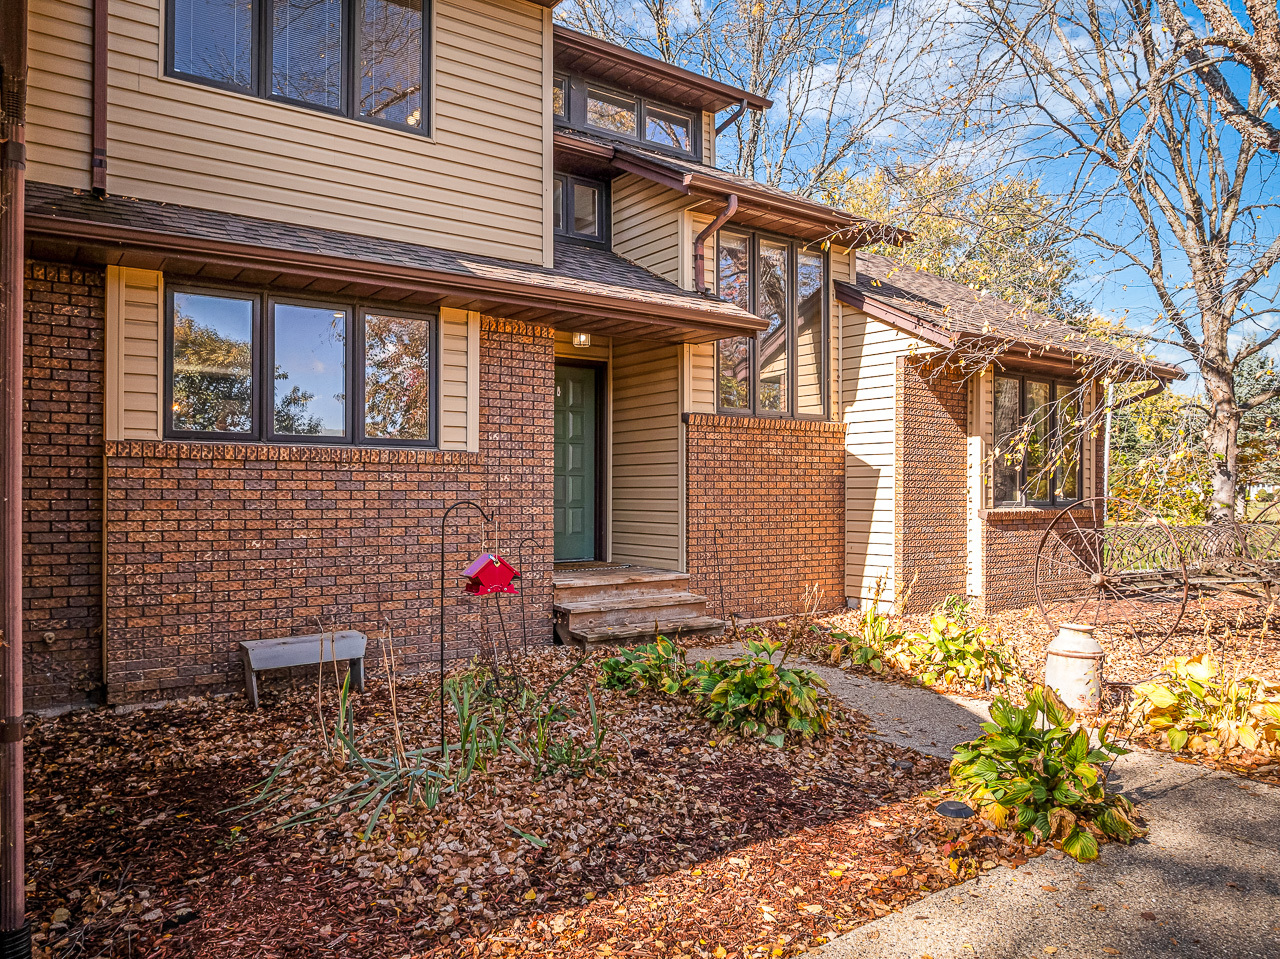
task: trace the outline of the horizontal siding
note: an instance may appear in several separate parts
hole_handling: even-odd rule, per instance
[[[28,153],[27,176],[31,180],[85,189],[90,187],[92,76],[92,5],[88,0],[31,0],[29,17],[29,67],[28,118],[26,133]]]
[[[108,274],[107,316],[106,416],[108,440],[159,439],[162,434],[162,400],[163,378],[162,350],[164,297],[162,275],[155,271],[109,267]]]
[[[554,352],[557,357],[605,362],[610,359],[610,337],[596,334],[591,334],[591,345],[585,348],[574,346],[572,339],[573,335],[570,331],[556,330],[554,341]]]
[[[613,348],[611,560],[676,570],[680,565],[681,549],[679,391],[677,347],[616,341]]]
[[[886,587],[883,599],[893,599],[894,537],[896,374],[897,360],[920,347],[917,340],[845,305],[838,306],[841,377],[840,411],[846,427],[846,535],[845,539],[846,597],[866,602],[873,596],[876,579],[882,576]],[[833,257],[833,275],[839,277]]]
[[[684,222],[682,214],[689,201],[680,194],[630,173],[613,180],[611,196],[613,247],[614,252],[677,284],[681,282],[681,233]]]
[[[692,345],[689,349],[689,381],[690,385],[685,412],[716,412],[717,399],[716,386],[716,343]]]
[[[702,162],[709,166],[716,167],[716,136],[715,132],[716,122],[716,117],[714,113],[703,111],[702,116]]]
[[[440,394],[439,445],[441,449],[456,450],[468,450],[469,402],[478,402],[478,397],[472,398],[468,396],[470,366],[469,362],[470,324],[479,320],[477,315],[454,309],[442,309],[440,313],[440,369],[439,378]]]
[[[543,39],[547,12],[518,0],[439,0],[435,5],[433,139],[162,77],[162,0],[111,0],[108,106],[108,189],[112,193],[455,249],[542,263],[544,240],[544,128]],[[80,186],[88,184],[91,39],[90,0],[32,0],[31,179]]]

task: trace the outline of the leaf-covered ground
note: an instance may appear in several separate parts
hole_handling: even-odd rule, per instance
[[[1019,865],[1030,852],[1017,841],[976,827],[958,835],[933,812],[947,764],[870,738],[864,718],[840,713],[829,738],[780,750],[754,742],[726,741],[683,700],[600,690],[590,662],[562,687],[574,715],[558,731],[588,742],[586,692],[593,689],[606,728],[604,765],[585,776],[558,774],[537,782],[525,762],[503,749],[455,795],[430,811],[419,805],[389,807],[366,843],[367,813],[352,812],[280,833],[271,824],[334,794],[354,775],[323,747],[314,684],[267,681],[263,709],[251,713],[242,699],[201,698],[123,714],[96,710],[37,722],[28,743],[29,895],[39,956],[224,957],[491,955],[789,956],[983,869]],[[438,739],[438,685],[412,676],[397,683],[401,734],[410,750]],[[365,756],[389,755],[394,737],[387,681],[375,673],[355,709],[355,730]],[[276,783],[294,791],[284,805],[241,821],[240,805],[283,757],[289,757]],[[533,688],[544,688],[573,661],[568,652],[548,648],[527,652],[517,670]],[[326,721],[332,724],[336,700],[330,682],[324,703]]]

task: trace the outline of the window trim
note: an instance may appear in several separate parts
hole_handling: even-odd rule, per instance
[[[550,111],[554,123],[597,136],[610,137],[670,156],[701,162],[703,158],[702,141],[702,129],[703,117],[701,111],[680,107],[665,101],[626,91],[610,84],[581,76],[556,73],[553,82],[564,83],[566,111],[562,116]],[[594,88],[609,95],[631,100],[636,103],[636,135],[589,124],[586,120],[588,88]],[[690,149],[687,151],[644,138],[645,112],[650,105],[655,108],[688,118],[690,126]]]
[[[1048,510],[1061,509],[1081,502],[1087,498],[1084,485],[1085,434],[1076,438],[1077,450],[1076,474],[1078,494],[1075,498],[1058,497],[1056,479],[1060,465],[1055,465],[1050,481],[1049,500],[1031,500],[1027,494],[1026,461],[1025,454],[1017,465],[1017,482],[1019,493],[1017,500],[996,501],[995,496],[995,463],[993,459],[987,471],[987,480],[990,484],[992,509],[1031,509]],[[1031,382],[1048,385],[1050,390],[1050,422],[1047,434],[1055,444],[1059,430],[1058,388],[1067,384],[1074,391],[1079,389],[1079,383],[1044,374],[1004,371],[995,373],[992,385],[992,416],[995,421],[996,386],[995,378],[1015,379],[1018,383],[1019,430],[1027,415],[1027,384]],[[993,443],[998,447],[1002,437],[993,435]]]
[[[602,249],[610,249],[612,228],[611,217],[611,192],[609,182],[557,171],[553,176],[553,183],[558,182],[561,186],[561,229],[555,229],[553,212],[553,232],[557,238]],[[573,187],[577,183],[597,190],[597,215],[598,235],[578,233],[572,229],[573,215]],[[554,204],[554,186],[551,200]]]
[[[359,108],[359,32],[357,24],[363,22],[365,0],[341,0],[343,14],[341,107],[337,109],[277,94],[271,90],[273,33],[272,28],[273,0],[250,0],[250,83],[248,87],[177,70],[176,65],[176,0],[164,0],[164,77],[312,111],[341,119],[353,120],[401,133],[407,133],[430,139],[434,136],[433,83],[433,38],[434,8],[432,0],[422,0],[421,54],[422,58],[421,124],[414,126],[360,113]]]
[[[761,239],[788,245],[788,315],[787,319],[788,381],[788,411],[764,410],[759,408],[758,334],[748,337],[751,374],[748,392],[749,402],[746,409],[720,406],[718,340],[715,367],[717,412],[724,415],[823,422],[831,420],[830,265],[829,251],[817,249],[822,261],[821,307],[822,383],[821,414],[798,412],[797,338],[799,321],[798,308],[799,251],[806,250],[813,252],[813,244],[767,231],[726,228],[717,231],[715,243],[716,295],[720,296],[720,267],[721,237],[727,234],[748,239],[748,300],[751,314],[759,316],[758,282],[757,278]]]
[[[162,343],[164,378],[161,391],[164,404],[163,435],[165,440],[199,441],[259,445],[439,449],[441,413],[441,327],[439,311],[427,309],[408,310],[373,300],[336,299],[331,301],[300,298],[261,287],[212,284],[190,284],[179,280],[165,283],[164,339]],[[251,431],[240,433],[180,430],[173,425],[173,326],[175,293],[180,293],[247,300],[253,303],[253,334]],[[271,373],[270,362],[274,346],[274,323],[268,312],[274,303],[348,311],[348,339],[345,374],[348,396],[344,437],[330,437],[301,434],[277,434],[274,429],[274,391],[263,388]],[[366,347],[365,318],[370,313],[428,322],[431,352],[429,437],[425,440],[366,436],[364,400]]]

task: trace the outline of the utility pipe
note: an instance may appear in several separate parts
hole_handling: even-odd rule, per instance
[[[93,0],[92,9],[93,35],[91,151],[90,172],[92,192],[99,197],[105,195],[107,182],[107,135],[108,39],[108,0]]]
[[[25,142],[28,0],[0,0],[0,957],[26,957],[30,955],[30,930],[26,923],[23,784],[23,712],[21,548],[22,504],[22,410]]]
[[[695,288],[701,294],[707,294],[705,278],[705,240],[717,231],[738,211],[739,199],[736,194],[729,194],[726,205],[723,211],[696,236],[694,247],[694,256]]]

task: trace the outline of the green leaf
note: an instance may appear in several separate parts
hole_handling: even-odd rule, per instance
[[[1062,842],[1062,850],[1080,862],[1087,862],[1095,860],[1098,855],[1098,844],[1093,835],[1087,831],[1077,826],[1072,831]]]

